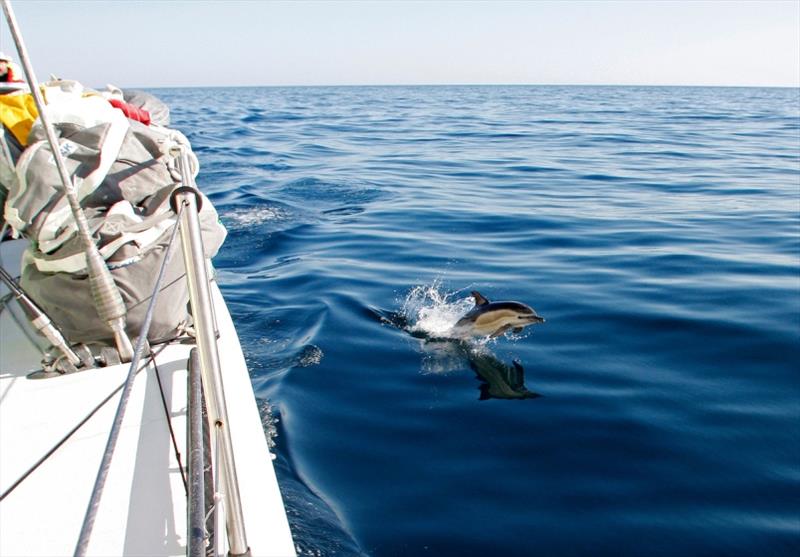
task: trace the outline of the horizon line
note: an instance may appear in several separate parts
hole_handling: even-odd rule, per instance
[[[789,85],[733,85],[711,84],[624,84],[602,83],[597,84],[589,83],[394,83],[388,84],[372,83],[344,83],[340,84],[242,84],[222,85],[218,84],[210,85],[205,84],[183,85],[147,85],[131,86],[127,88],[156,89],[211,88],[312,88],[339,87],[343,88],[364,87],[631,87],[648,88],[754,88],[787,89],[800,89],[800,83]]]

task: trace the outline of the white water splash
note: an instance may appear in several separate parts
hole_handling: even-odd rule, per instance
[[[270,451],[276,447],[276,439],[278,435],[278,425],[279,419],[271,403],[267,400],[257,399],[257,403],[259,414],[261,418],[262,425],[267,441]]]
[[[323,357],[323,351],[318,347],[314,345],[308,345],[302,349],[300,353],[297,357],[297,365],[300,367],[308,367],[319,364]]]
[[[283,219],[287,216],[287,212],[283,209],[279,207],[254,207],[238,209],[225,213],[225,216],[236,225],[243,227],[258,225],[270,221]]]
[[[458,320],[474,307],[474,299],[464,293],[468,288],[449,292],[442,288],[441,283],[438,279],[431,284],[414,287],[405,297],[400,313],[406,322],[404,329],[416,336],[423,336],[419,340],[419,350],[422,355],[421,370],[424,373],[440,374],[463,370],[469,363],[470,358],[482,354],[491,353],[488,346],[496,341],[488,337],[474,337],[461,335],[454,327]]]
[[[456,322],[473,307],[474,301],[468,297],[454,299],[461,291],[448,292],[442,289],[440,281],[436,280],[430,285],[424,285],[413,288],[405,298],[401,312],[408,322],[408,331],[414,333],[421,333],[431,338],[449,338]]]

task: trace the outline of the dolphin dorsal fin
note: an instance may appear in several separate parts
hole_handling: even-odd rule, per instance
[[[489,303],[489,300],[487,299],[477,291],[472,291],[471,294],[474,298],[475,300],[476,306],[480,306],[485,305]]]

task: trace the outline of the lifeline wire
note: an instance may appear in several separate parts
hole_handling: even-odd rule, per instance
[[[62,446],[106,404],[110,400],[126,385],[123,383],[116,388],[82,419],[59,441],[23,474],[5,491],[0,496],[0,502],[12,492],[24,481],[40,466]],[[155,365],[155,357],[169,345],[165,344],[158,351],[153,353],[150,358],[152,364]],[[147,363],[136,371],[137,374],[147,367]]]
[[[173,228],[155,285],[143,324],[136,345],[125,385],[120,400],[116,416],[110,432],[105,451],[100,466],[81,530],[80,536],[74,553],[75,557],[85,557],[87,550],[109,469],[132,388],[135,371],[143,351],[154,312],[156,302],[165,274],[166,267],[172,253],[183,207],[178,210],[176,223]]]

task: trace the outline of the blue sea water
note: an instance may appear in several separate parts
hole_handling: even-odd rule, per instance
[[[277,469],[297,548],[302,555],[443,556],[601,555],[629,556],[800,555],[800,93],[799,89],[460,86],[456,87],[369,87],[174,89],[156,91],[172,108],[173,124],[187,133],[202,164],[199,183],[218,209],[230,235],[214,264],[241,337],[268,433],[274,438]],[[472,344],[433,339],[470,306],[471,289],[497,300],[520,300],[547,319],[517,335]]]

